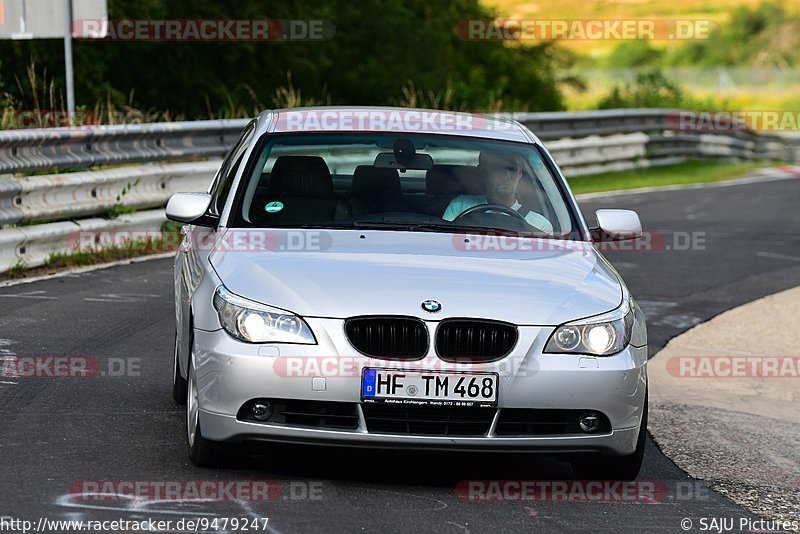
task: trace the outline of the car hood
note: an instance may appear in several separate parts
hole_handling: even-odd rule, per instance
[[[331,230],[321,231],[269,230],[268,244],[243,250],[217,245],[208,258],[224,285],[232,292],[246,298],[309,317],[344,318],[363,315],[407,315],[435,321],[451,317],[487,318],[522,325],[555,325],[608,311],[621,305],[622,291],[620,279],[611,266],[586,242],[516,238],[492,238],[473,236],[468,244],[464,235],[421,232]],[[439,313],[427,313],[420,304],[428,298],[439,301],[442,307]],[[225,236],[219,243],[231,243]]]

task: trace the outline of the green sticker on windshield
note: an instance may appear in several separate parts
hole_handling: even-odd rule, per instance
[[[282,210],[284,207],[283,203],[278,201],[273,201],[266,204],[265,209],[268,213],[276,213]]]

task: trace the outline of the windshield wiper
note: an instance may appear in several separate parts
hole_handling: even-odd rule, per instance
[[[408,231],[413,230],[417,225],[417,223],[382,221],[354,221],[352,224],[352,228],[363,229],[389,230]]]
[[[352,224],[338,224],[301,224],[282,227],[275,227],[273,228],[288,229],[317,229],[344,230],[353,228]]]
[[[498,235],[511,236],[516,236],[520,235],[520,231],[492,227],[470,226],[457,225],[442,223],[424,223],[408,222],[376,221],[357,221],[352,225],[356,228],[369,229],[408,231],[427,231],[447,233],[493,233]]]
[[[519,236],[522,231],[491,227],[458,225],[439,223],[420,223],[415,225],[415,228],[421,230],[439,231],[449,233],[486,233],[507,236]]]

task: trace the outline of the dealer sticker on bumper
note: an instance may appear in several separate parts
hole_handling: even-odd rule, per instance
[[[498,377],[497,373],[450,373],[370,368],[364,368],[362,376],[362,399],[366,402],[380,402],[400,404],[458,406],[497,406]]]

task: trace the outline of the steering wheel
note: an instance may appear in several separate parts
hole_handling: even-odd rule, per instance
[[[452,222],[456,222],[466,217],[475,213],[484,213],[499,212],[516,218],[527,223],[526,219],[518,212],[506,206],[494,204],[481,204],[468,208],[457,216]]]

